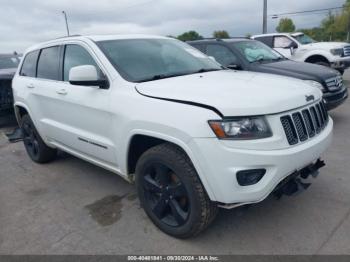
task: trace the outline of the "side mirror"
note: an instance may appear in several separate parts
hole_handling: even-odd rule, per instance
[[[233,70],[241,70],[242,68],[242,66],[236,63],[234,64],[230,64],[227,66],[226,67]]]
[[[297,49],[298,47],[297,42],[296,44],[293,40],[289,45],[284,48],[287,49]]]
[[[97,86],[102,89],[107,89],[108,87],[108,81],[99,77],[96,67],[92,65],[83,65],[81,66],[77,66],[70,69],[69,76],[69,80],[70,84],[74,85],[89,86]]]

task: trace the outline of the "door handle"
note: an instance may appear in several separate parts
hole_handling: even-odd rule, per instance
[[[35,88],[34,84],[30,83],[32,84],[28,84],[27,87],[28,88],[33,89],[31,88]]]
[[[57,90],[56,93],[62,95],[66,95],[67,93],[68,92],[64,89],[59,89],[61,90]]]

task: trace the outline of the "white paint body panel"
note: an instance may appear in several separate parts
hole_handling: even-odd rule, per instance
[[[211,200],[223,203],[244,203],[261,201],[270,193],[280,180],[286,176],[318,159],[330,144],[332,132],[332,120],[320,135],[296,146],[289,146],[279,119],[280,115],[284,112],[308,106],[309,102],[305,100],[305,95],[313,95],[318,102],[323,94],[316,88],[295,79],[265,74],[243,72],[223,71],[191,75],[138,84],[128,82],[122,78],[92,40],[100,40],[132,38],[149,38],[154,36],[98,36],[60,39],[30,48],[29,51],[48,46],[72,43],[81,45],[88,50],[109,80],[110,88],[105,90],[94,87],[73,86],[66,82],[44,80],[21,76],[17,72],[13,81],[15,106],[21,106],[27,110],[40,134],[49,146],[59,148],[81,158],[128,178],[127,159],[130,141],[134,135],[147,135],[168,141],[181,147],[190,157]],[[242,141],[219,141],[208,124],[208,120],[216,120],[222,118],[215,112],[203,107],[152,98],[151,97],[180,100],[203,104],[214,107],[227,117],[255,115],[265,115],[273,133],[272,137],[258,140]],[[267,168],[267,174],[262,181],[253,186],[245,187],[238,186],[235,176],[236,169],[262,167]],[[31,84],[35,88],[27,88]]]

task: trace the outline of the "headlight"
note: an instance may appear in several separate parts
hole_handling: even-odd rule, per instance
[[[338,56],[342,56],[343,54],[343,48],[339,48],[335,49],[331,49],[330,51],[333,55]]]
[[[311,85],[318,88],[319,89],[323,92],[325,90],[323,85],[320,83],[316,81],[312,80],[306,80],[304,81]]]
[[[227,120],[209,121],[210,126],[216,135],[220,139],[232,139],[236,140],[257,139],[271,137],[272,133],[269,126],[264,117],[240,117],[236,118]]]

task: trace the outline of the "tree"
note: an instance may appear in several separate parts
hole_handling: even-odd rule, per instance
[[[295,26],[292,19],[288,18],[282,18],[281,20],[280,18],[279,24],[276,28],[276,31],[281,33],[284,32],[294,32],[295,30]]]
[[[182,34],[177,37],[179,40],[184,41],[190,41],[203,39],[203,37],[198,33],[197,32],[192,30],[193,31],[189,31]]]
[[[230,37],[227,31],[223,30],[219,31],[214,31],[213,33],[213,37],[216,38],[221,39],[230,38]]]

